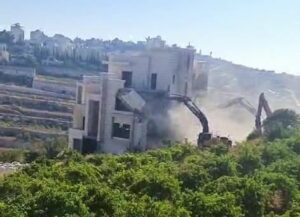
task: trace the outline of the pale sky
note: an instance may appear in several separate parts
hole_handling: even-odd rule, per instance
[[[7,28],[11,24],[18,22],[23,25],[28,37],[30,30],[41,29],[48,35],[60,33],[72,38],[78,36],[84,38],[96,37],[106,39],[112,39],[116,37],[125,40],[131,40],[135,41],[142,40],[146,37],[160,35],[170,44],[176,43],[185,47],[189,42],[202,52],[207,54],[212,51],[214,57],[220,57],[241,64],[253,67],[300,75],[300,0],[294,0],[159,0],[24,0],[0,0],[0,29]]]

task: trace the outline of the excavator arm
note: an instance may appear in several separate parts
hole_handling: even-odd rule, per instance
[[[173,95],[167,98],[170,100],[174,100],[185,104],[186,107],[197,117],[201,124],[203,128],[201,133],[199,133],[197,142],[199,147],[204,147],[207,145],[206,142],[211,140],[212,139],[212,135],[213,134],[209,133],[209,127],[208,120],[206,116],[190,98],[185,96],[175,95]],[[221,141],[231,147],[232,143],[233,142],[226,137],[217,137],[218,140]]]
[[[261,120],[262,110],[264,110],[266,114],[267,117],[270,117],[272,113],[271,109],[268,102],[265,97],[264,93],[261,93],[259,97],[258,109],[257,110],[255,123],[256,129],[260,135],[262,132],[262,125]]]
[[[221,108],[227,108],[232,106],[236,104],[238,104],[242,106],[244,108],[250,113],[255,116],[256,116],[257,112],[255,108],[251,104],[251,103],[244,98],[242,97],[237,97],[239,98],[235,98],[229,101],[227,104],[219,106]]]
[[[211,140],[212,136],[210,132],[209,134],[209,127],[207,118],[205,115],[190,98],[185,96],[175,95],[173,95],[167,98],[170,100],[175,100],[179,102],[184,103],[187,108],[197,117],[201,124],[203,129],[201,133],[199,133],[197,143],[199,147],[203,147],[207,141]]]
[[[189,97],[177,95],[173,95],[168,98],[168,99],[177,101],[182,103],[197,117],[201,124],[203,128],[202,133],[208,133],[209,131],[208,121],[206,116],[205,115],[197,106]]]

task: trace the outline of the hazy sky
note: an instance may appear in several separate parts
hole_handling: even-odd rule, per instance
[[[118,37],[124,40],[142,40],[147,36],[153,36],[160,35],[171,44],[175,43],[184,46],[190,43],[205,53],[213,52],[213,56],[223,58],[238,63],[254,67],[296,74],[300,74],[300,0],[294,0],[105,0],[0,0],[0,29],[7,28],[10,24],[20,22],[25,28],[27,37],[30,31],[38,28],[43,30],[46,34],[52,35],[56,33],[61,33],[72,38],[78,36],[84,38],[97,37],[107,39]]]

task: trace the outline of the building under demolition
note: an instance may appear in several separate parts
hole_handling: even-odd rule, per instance
[[[163,104],[163,97],[172,95],[191,96],[193,75],[194,71],[194,56],[195,50],[191,47],[186,48],[172,47],[166,47],[164,41],[157,42],[160,38],[148,39],[149,46],[143,51],[135,52],[115,53],[110,55],[107,64],[107,72],[100,73],[100,76],[84,77],[82,82],[77,84],[77,104],[74,109],[73,127],[69,132],[69,147],[77,150],[83,153],[89,153],[97,151],[116,153],[121,153],[131,149],[144,150],[147,146],[147,134],[149,136],[149,122],[155,127],[155,117],[162,109],[166,111],[168,107]]]
[[[77,84],[77,103],[74,109],[73,128],[69,130],[69,147],[77,150],[83,153],[92,153],[98,151],[113,153],[121,153],[130,150],[144,150],[146,145],[147,120],[144,116],[143,111],[146,102],[132,89],[124,88],[126,82],[109,73],[101,73],[100,76],[94,76],[84,77],[82,82]]]
[[[166,47],[155,47],[153,48],[149,48],[142,52],[132,53],[111,54],[109,57],[108,66],[108,72],[116,74],[119,79],[125,80],[125,87],[131,87],[139,92],[162,93],[186,95],[191,95],[194,54],[194,49],[190,48]]]

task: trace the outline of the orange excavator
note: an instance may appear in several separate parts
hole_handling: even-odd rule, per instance
[[[255,122],[255,126],[258,133],[260,136],[262,133],[262,125],[261,120],[262,110],[264,110],[267,118],[271,116],[272,115],[272,111],[267,100],[266,99],[264,93],[261,93],[259,97],[258,109],[257,110]]]
[[[169,100],[175,100],[175,101],[183,103],[198,119],[200,122],[202,126],[202,132],[199,133],[197,142],[198,146],[199,147],[203,147],[207,146],[208,142],[213,139],[212,135],[213,134],[209,132],[209,127],[208,120],[206,116],[190,98],[186,96],[177,95],[173,95],[168,97]],[[225,144],[231,146],[233,142],[226,137],[221,137],[217,136],[216,139],[221,141]]]

